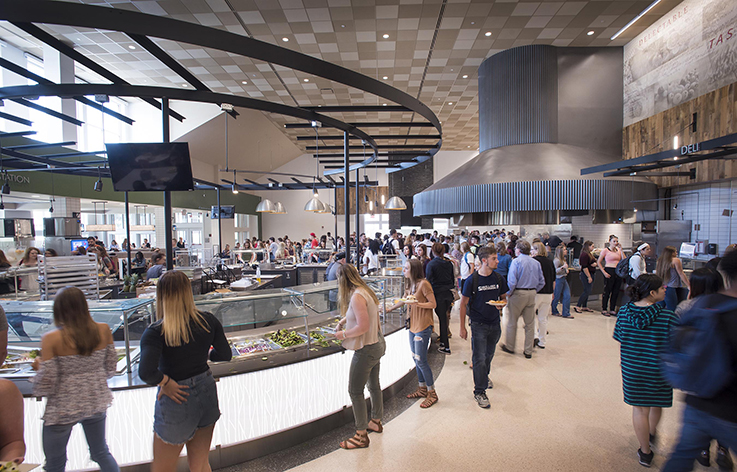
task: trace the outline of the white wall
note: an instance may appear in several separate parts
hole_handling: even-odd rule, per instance
[[[692,242],[696,240],[707,240],[718,245],[718,252],[721,256],[725,248],[737,239],[737,220],[732,216],[725,216],[724,212],[730,215],[737,203],[735,196],[737,189],[737,183],[731,181],[706,185],[674,189],[672,196],[676,199],[660,204],[671,204],[671,220],[692,220],[693,226],[691,236]],[[695,225],[700,225],[700,230],[695,230]],[[672,209],[674,205],[678,205],[676,209]]]
[[[433,174],[434,183],[445,177],[475,157],[479,154],[478,150],[460,151],[445,151],[441,150],[432,158],[434,159],[433,166]]]

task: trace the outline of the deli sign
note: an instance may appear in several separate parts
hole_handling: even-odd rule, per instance
[[[695,143],[697,144],[686,145],[682,146],[680,151],[682,156],[685,155],[700,151],[701,149],[701,143]]]

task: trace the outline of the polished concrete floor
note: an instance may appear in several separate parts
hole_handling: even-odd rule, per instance
[[[432,470],[577,471],[643,471],[636,458],[638,446],[631,424],[631,407],[623,404],[618,345],[611,337],[615,320],[596,314],[576,314],[574,321],[551,317],[546,350],[536,349],[530,361],[519,352],[513,356],[498,349],[492,367],[493,390],[489,392],[491,407],[488,411],[479,408],[472,397],[472,371],[464,361],[470,361],[470,345],[458,336],[458,318],[455,312],[451,328],[455,335],[451,341],[453,354],[447,357],[436,384],[440,402],[428,410],[422,410],[417,403],[386,423],[384,434],[372,434],[370,447],[362,450],[335,450],[293,469],[300,472],[334,470],[376,471]],[[665,457],[677,438],[682,406],[681,396],[677,393],[674,407],[666,410],[660,427],[660,445],[655,450],[654,471],[662,467]],[[522,345],[523,331],[518,331],[518,351]],[[706,470],[697,464],[695,470]]]

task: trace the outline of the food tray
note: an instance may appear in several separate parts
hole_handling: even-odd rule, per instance
[[[297,335],[301,340],[302,342],[292,345],[286,345],[286,346],[279,342],[272,337],[277,333],[271,333],[268,337],[268,341],[277,345],[281,348],[290,348],[300,346],[307,343],[307,337],[305,334],[295,331],[291,331]],[[289,330],[279,330],[284,331],[291,332]]]
[[[232,341],[231,346],[234,357],[242,357],[254,354],[266,352],[281,348],[280,346],[268,340],[262,338],[253,339]]]

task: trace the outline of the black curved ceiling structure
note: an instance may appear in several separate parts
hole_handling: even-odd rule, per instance
[[[442,127],[437,117],[426,105],[404,92],[378,80],[326,61],[301,53],[233,33],[173,19],[124,10],[49,0],[1,0],[0,5],[0,20],[6,20],[110,80],[114,84],[57,84],[45,82],[32,86],[0,87],[0,98],[21,101],[28,97],[51,96],[74,98],[98,94],[140,98],[157,107],[162,105],[155,99],[162,98],[220,104],[227,103],[239,107],[286,115],[310,121],[320,121],[323,125],[341,130],[364,141],[374,152],[364,160],[351,166],[347,170],[355,170],[369,165],[377,159],[380,148],[369,134],[360,129],[360,123],[344,123],[323,113],[317,113],[315,107],[294,107],[235,95],[212,92],[184,67],[148,39],[154,37],[223,51],[276,64],[350,86],[389,100],[422,117],[442,136]],[[196,90],[131,85],[90,60],[36,26],[35,23],[110,30],[125,33],[193,86]],[[439,139],[430,149],[417,152],[414,162],[410,159],[397,165],[397,171],[431,158],[440,148],[443,139]],[[72,167],[73,163],[51,159],[46,162],[39,162],[38,155],[24,161],[61,167]],[[325,175],[343,173],[345,168],[324,171]],[[359,107],[341,107],[341,111],[359,110]],[[22,153],[11,157],[25,160]],[[179,114],[172,113],[173,118],[181,118]]]

